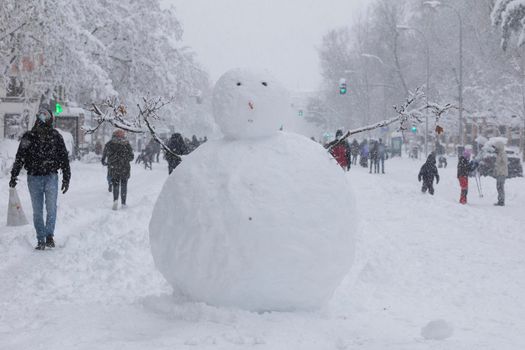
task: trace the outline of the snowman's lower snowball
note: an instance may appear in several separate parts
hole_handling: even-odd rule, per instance
[[[167,180],[157,201],[150,224],[150,241],[155,264],[170,284],[191,299],[219,306],[237,307],[253,311],[288,310],[310,310],[318,308],[330,297],[350,268],[353,256],[356,217],[352,194],[344,172],[320,145],[298,135],[279,133],[270,138],[209,141],[188,156]]]

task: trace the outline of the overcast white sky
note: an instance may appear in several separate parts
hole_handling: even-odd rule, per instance
[[[332,28],[349,25],[367,0],[164,0],[164,3],[175,6],[178,19],[182,22],[184,30],[184,40],[186,45],[191,46],[198,55],[200,61],[210,73],[213,82],[230,68],[243,67],[268,68],[288,89],[305,91],[317,89],[320,78],[319,62],[316,47],[320,46],[322,35]]]

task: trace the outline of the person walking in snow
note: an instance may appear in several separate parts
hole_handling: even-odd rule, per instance
[[[352,159],[351,161],[353,165],[356,165],[357,163],[357,157],[359,154],[359,144],[357,140],[355,139],[354,138],[350,147]]]
[[[182,160],[180,155],[185,155],[189,153],[189,149],[180,133],[174,133],[168,142],[167,146],[174,154],[167,152],[165,156],[168,163],[168,169],[170,175],[174,169],[180,164]]]
[[[187,145],[188,145],[189,151],[190,153],[194,151],[200,144],[200,143],[197,138],[196,135],[192,135],[191,141],[189,141]]]
[[[494,174],[496,178],[496,183],[498,195],[498,201],[493,205],[500,206],[505,206],[505,196],[504,187],[505,181],[508,175],[508,159],[503,142],[499,141],[494,145],[496,155],[495,164]]]
[[[436,165],[436,158],[434,153],[430,153],[426,161],[421,168],[417,178],[419,182],[423,181],[421,190],[423,194],[428,190],[429,194],[434,195],[434,189],[433,185],[434,177],[436,180],[436,184],[438,184],[440,179],[438,171]]]
[[[350,151],[348,143],[344,140],[340,142],[335,146],[330,148],[329,151],[332,156],[338,163],[343,169],[349,171],[350,167],[349,157]],[[336,130],[336,140],[339,140],[343,135],[343,130]]]
[[[142,160],[144,163],[144,168],[152,170],[152,163],[154,159],[155,155],[155,147],[152,143],[156,143],[152,138],[148,143],[143,151],[142,155]]]
[[[58,185],[58,170],[62,170],[62,183],[61,190],[64,194],[68,191],[71,174],[67,149],[62,136],[54,127],[54,118],[52,112],[46,109],[42,109],[38,112],[36,121],[32,129],[24,134],[21,139],[11,173],[9,185],[13,189],[17,184],[17,178],[23,166],[27,171],[27,181],[33,209],[33,221],[37,238],[36,250],[43,250],[47,247],[51,248],[55,247],[54,237],[57,209]],[[46,209],[46,218],[45,223],[43,214],[44,204]]]
[[[365,168],[368,167],[369,146],[366,139],[362,141],[362,142],[360,145],[360,165]]]
[[[126,139],[124,130],[118,130],[114,131],[112,139],[106,144],[107,161],[109,176],[111,177],[113,194],[113,204],[112,209],[117,210],[118,206],[119,192],[120,195],[122,207],[126,207],[127,191],[127,185],[131,170],[130,163],[134,158],[133,150],[128,140]]]
[[[441,168],[446,168],[447,166],[447,160],[445,156],[441,155],[440,155],[438,159],[439,159],[438,167]]]
[[[378,148],[378,162],[381,166],[381,173],[384,174],[385,174],[384,165],[386,154],[386,149],[384,144],[383,143],[381,138],[379,139]],[[379,164],[378,165],[378,173],[379,171]]]
[[[468,186],[468,177],[470,173],[474,170],[474,163],[471,162],[470,159],[471,154],[469,150],[465,150],[462,155],[459,156],[457,170],[457,176],[460,186],[461,191],[460,194],[460,198],[459,202],[462,204],[467,204]]]
[[[372,173],[372,169],[374,169],[374,173],[378,173],[379,172],[378,155],[378,145],[377,141],[371,141],[370,144],[370,151],[369,155],[370,161],[370,169],[369,173]]]
[[[159,162],[159,158],[161,150],[161,148],[160,144],[153,139],[150,141],[152,152],[152,162],[155,160],[158,164]]]

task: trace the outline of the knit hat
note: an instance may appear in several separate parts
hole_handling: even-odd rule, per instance
[[[38,111],[37,116],[37,118],[44,123],[48,121],[53,119],[53,116],[51,111],[47,109],[43,108],[42,108]]]

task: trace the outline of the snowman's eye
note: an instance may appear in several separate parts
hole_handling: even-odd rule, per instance
[[[268,83],[266,82],[262,82],[260,83],[264,86],[268,86]]]
[[[241,82],[236,82],[238,83],[235,85],[240,86],[242,85]]]

